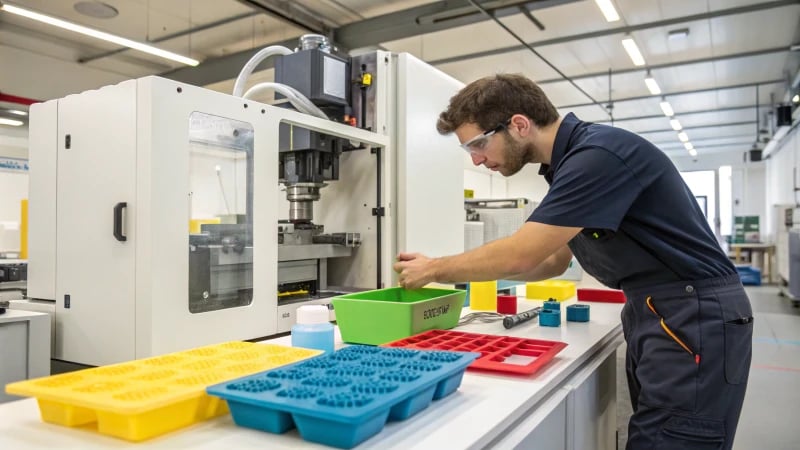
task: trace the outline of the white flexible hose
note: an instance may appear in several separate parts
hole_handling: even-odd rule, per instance
[[[264,48],[255,54],[245,65],[240,72],[235,82],[233,93],[234,96],[241,97],[245,87],[246,81],[258,65],[264,60],[273,55],[288,55],[293,53],[293,51],[285,47],[276,45]]]
[[[247,99],[268,90],[274,90],[286,96],[290,103],[300,111],[321,118],[328,119],[328,116],[297,90],[287,85],[271,82],[263,82],[256,85],[247,90],[242,97]]]

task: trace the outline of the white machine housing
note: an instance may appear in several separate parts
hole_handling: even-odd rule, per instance
[[[56,358],[85,364],[102,365],[230,339],[252,339],[277,332],[276,299],[277,249],[275,227],[278,219],[277,198],[277,173],[278,127],[281,120],[343,136],[366,144],[386,147],[387,137],[282,109],[155,77],[147,77],[33,106],[31,126],[31,228],[29,297],[56,300]],[[192,314],[188,307],[188,221],[190,217],[189,146],[189,116],[198,111],[250,124],[254,130],[253,185],[254,193],[253,212],[253,300],[248,306]],[[113,207],[121,202],[126,202],[123,218],[125,242],[113,237]]]
[[[434,256],[463,252],[463,157],[454,138],[437,135],[435,120],[462,84],[412,56],[377,52],[373,110],[376,133],[157,77],[146,77],[32,106],[30,134],[30,224],[28,297],[54,301],[56,320],[54,358],[89,365],[110,364],[227,340],[254,339],[289,330],[297,304],[279,305],[276,295],[278,248],[274,224],[286,213],[286,203],[278,189],[278,127],[282,121],[382,149],[381,192],[377,192],[375,156],[367,149],[342,154],[340,179],[323,191],[314,216],[330,230],[343,229],[361,232],[362,245],[354,255],[328,267],[328,284],[367,289],[394,285],[396,278],[391,266],[398,251],[418,251]],[[191,208],[189,170],[189,118],[195,111],[251,125],[254,137],[253,186],[253,298],[249,305],[191,314],[188,307],[188,223]],[[124,202],[123,242],[112,235],[114,206]],[[376,220],[382,220],[381,258],[377,261]],[[382,219],[371,215],[378,197],[386,211]],[[380,272],[382,286],[375,286]]]

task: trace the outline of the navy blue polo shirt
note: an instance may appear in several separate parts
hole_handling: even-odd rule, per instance
[[[609,287],[626,289],[671,281],[704,279],[737,273],[735,268],[721,249],[694,196],[673,164],[663,152],[642,137],[622,129],[580,121],[573,113],[564,117],[557,132],[550,165],[541,165],[540,172],[550,185],[549,192],[527,220],[552,225],[584,228],[582,232],[569,242],[570,249],[587,272]]]

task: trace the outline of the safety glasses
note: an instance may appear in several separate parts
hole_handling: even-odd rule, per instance
[[[467,153],[479,153],[485,150],[490,138],[497,133],[507,128],[512,119],[508,119],[495,127],[480,134],[470,139],[466,142],[460,145]]]

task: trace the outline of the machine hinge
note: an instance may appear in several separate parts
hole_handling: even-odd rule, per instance
[[[65,149],[70,149],[71,147],[71,136],[72,135],[68,134],[66,135],[65,136]]]
[[[372,215],[374,216],[378,216],[382,217],[385,216],[385,208],[383,207],[378,207],[376,208],[372,208]]]

